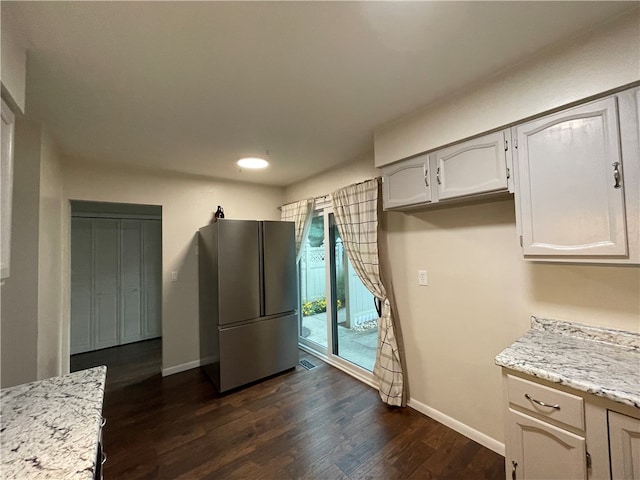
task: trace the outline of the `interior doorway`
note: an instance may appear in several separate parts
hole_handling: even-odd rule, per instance
[[[104,351],[115,349],[104,358],[118,358],[124,346],[145,342],[154,347],[141,347],[152,356],[157,353],[157,370],[161,369],[162,303],[162,206],[115,203],[71,201],[71,304],[70,337],[71,371],[90,367],[91,358],[98,360],[106,355]],[[126,349],[140,350],[140,346]]]

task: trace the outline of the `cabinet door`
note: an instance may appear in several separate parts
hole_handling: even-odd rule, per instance
[[[141,275],[142,251],[141,244],[142,240],[141,221],[133,219],[121,219],[120,276],[120,336],[119,343],[124,344],[138,341],[142,339],[142,280]]]
[[[92,334],[92,327],[93,264],[92,244],[93,240],[92,229],[92,219],[86,218],[72,218],[71,225],[71,293],[70,324],[70,353],[74,354],[86,352],[93,349]]]
[[[510,131],[501,131],[461,143],[452,146],[433,153],[438,194],[438,201],[449,199],[499,191],[506,191],[508,187],[507,155],[510,155],[508,137]]]
[[[143,242],[143,283],[144,287],[143,330],[144,338],[154,338],[161,336],[161,294],[162,244],[161,221],[157,220],[142,220]]]
[[[566,480],[587,479],[586,456],[586,443],[584,438],[534,418],[509,409],[508,420],[509,422],[506,457],[507,478],[522,480],[562,479]]]
[[[429,160],[427,154],[402,161],[387,167],[383,167],[383,206],[385,210],[390,209],[412,206],[431,202],[431,190],[429,176]]]
[[[614,96],[535,120],[514,128],[517,136],[518,188],[516,192],[524,255],[601,256],[625,256],[627,252],[623,170],[620,148],[617,101]]]
[[[640,479],[640,419],[634,418],[614,412],[608,411],[611,467],[612,479],[636,480]]]
[[[94,329],[95,348],[99,349],[114,346],[119,343],[118,312],[119,294],[118,286],[119,282],[119,221],[110,219],[94,219],[94,226],[94,318]]]

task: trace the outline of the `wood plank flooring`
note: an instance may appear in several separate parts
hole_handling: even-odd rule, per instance
[[[251,386],[225,394],[218,394],[200,370],[196,369],[163,378],[160,374],[160,340],[153,340],[72,357],[72,371],[104,363],[108,366],[104,411],[107,422],[104,431],[104,448],[108,458],[105,468],[105,479],[338,479],[353,480],[376,479],[504,479],[504,458],[410,408],[390,408],[381,403],[376,391],[302,351],[300,356],[318,366],[310,370],[300,367]]]

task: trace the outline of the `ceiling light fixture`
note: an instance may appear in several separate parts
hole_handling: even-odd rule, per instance
[[[269,165],[268,161],[262,158],[256,157],[246,157],[241,159],[236,162],[240,167],[250,169],[260,169],[265,168]]]

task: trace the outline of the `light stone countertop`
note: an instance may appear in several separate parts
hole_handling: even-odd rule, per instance
[[[0,479],[94,479],[106,375],[106,367],[102,366],[0,390]]]
[[[532,328],[523,336],[494,358],[497,365],[609,399],[624,404],[640,408],[640,335],[636,333],[584,325],[576,323],[536,318],[532,316]]]

